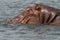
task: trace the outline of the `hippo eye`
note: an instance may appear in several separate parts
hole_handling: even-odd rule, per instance
[[[39,10],[41,10],[41,8],[36,9]]]
[[[40,7],[38,7],[34,9],[38,10],[42,10],[41,9]]]

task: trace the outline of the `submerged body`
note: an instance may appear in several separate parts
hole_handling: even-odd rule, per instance
[[[11,19],[9,19],[8,18],[7,23],[14,23],[27,24],[43,24],[56,25],[60,25],[60,9],[57,9],[46,5],[40,4],[35,4],[35,6],[33,7],[27,7],[25,11],[21,14],[20,14],[17,16]]]

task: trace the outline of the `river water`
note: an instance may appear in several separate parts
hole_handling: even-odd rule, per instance
[[[29,25],[25,24],[27,25],[15,24],[5,24],[5,20],[9,18],[12,18],[19,14],[23,12],[24,9],[28,6],[32,6],[36,3],[42,3],[46,5],[53,6],[51,7],[59,8],[60,10],[60,0],[0,0],[0,40],[60,40],[60,27],[58,26],[42,25]]]

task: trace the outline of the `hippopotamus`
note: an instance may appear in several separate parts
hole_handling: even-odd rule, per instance
[[[54,25],[60,25],[60,9],[49,6],[48,5],[40,4],[36,3],[38,4],[36,4],[32,7],[30,7],[30,6],[25,9],[21,14],[19,14],[15,17],[11,19],[7,19],[6,23],[7,21],[7,23],[11,23],[24,24],[36,24],[34,25],[39,24]]]

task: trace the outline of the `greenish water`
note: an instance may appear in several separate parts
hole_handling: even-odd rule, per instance
[[[59,8],[60,10],[60,0],[0,0],[0,40],[60,40],[60,27],[59,26],[55,26],[43,25],[27,25],[13,24],[8,24],[10,25],[5,24],[5,20],[9,18],[12,18],[17,15],[21,13],[21,11],[22,13],[24,9],[29,6],[32,6],[36,3],[42,3],[46,5],[53,6],[51,7]]]

